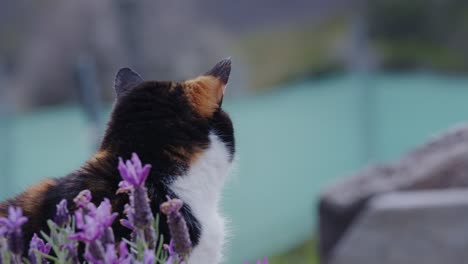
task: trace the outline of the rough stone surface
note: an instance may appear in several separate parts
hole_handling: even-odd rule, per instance
[[[353,227],[343,237],[337,245],[329,260],[329,264],[412,264],[416,263],[433,264],[451,264],[468,263],[468,189],[459,190],[417,191],[386,194],[373,198],[364,212],[357,218]]]
[[[452,129],[405,155],[401,159],[391,163],[371,166],[354,175],[333,185],[322,194],[319,206],[319,249],[322,262],[326,263],[331,252],[358,215],[362,212],[370,198],[383,193],[401,190],[418,190],[445,189],[468,186],[468,124]]]

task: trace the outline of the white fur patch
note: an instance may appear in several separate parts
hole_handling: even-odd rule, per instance
[[[225,222],[218,209],[222,190],[231,165],[229,152],[225,144],[215,135],[210,134],[210,146],[195,163],[191,165],[186,175],[178,177],[170,186],[177,196],[190,206],[192,212],[201,225],[201,232],[198,245],[194,247],[188,261],[189,264],[217,264],[221,262],[223,257],[222,252],[226,234],[225,227]]]

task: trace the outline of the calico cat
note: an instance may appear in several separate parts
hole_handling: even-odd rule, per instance
[[[5,216],[9,205],[21,207],[29,220],[24,227],[25,241],[29,241],[33,234],[47,229],[46,220],[53,219],[57,205],[64,197],[73,210],[73,199],[81,190],[89,189],[93,196],[93,202],[99,204],[105,196],[110,199],[115,212],[121,212],[128,199],[126,194],[116,194],[120,178],[117,166],[119,157],[129,159],[132,152],[138,153],[144,164],[153,164],[147,183],[148,192],[151,202],[151,207],[155,215],[159,213],[159,206],[168,196],[182,199],[185,204],[181,211],[186,220],[194,247],[189,257],[189,263],[202,264],[220,263],[224,238],[224,220],[217,210],[224,181],[229,171],[235,151],[233,126],[229,117],[221,108],[224,92],[229,78],[231,67],[231,59],[225,59],[216,64],[213,69],[194,79],[179,82],[163,81],[145,81],[135,72],[128,68],[120,69],[115,78],[115,89],[117,96],[100,148],[80,169],[62,178],[48,179],[28,189],[21,194],[0,204],[0,216]],[[116,219],[113,227],[117,238],[129,236],[129,230],[121,226]],[[160,213],[161,217],[160,229],[166,241],[170,241],[170,236],[164,215]]]

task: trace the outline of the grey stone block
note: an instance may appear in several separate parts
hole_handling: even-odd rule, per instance
[[[373,198],[364,212],[356,220],[351,229],[347,232],[336,246],[329,259],[329,264],[414,264],[418,263],[431,264],[453,264],[468,263],[468,190],[459,190],[400,192],[386,194]]]
[[[322,193],[319,205],[319,249],[322,262],[326,263],[329,255],[356,218],[362,212],[370,198],[383,193],[402,190],[420,190],[443,189],[462,187],[468,187],[468,124],[454,128],[405,155],[401,159],[391,163],[371,166],[333,185]]]

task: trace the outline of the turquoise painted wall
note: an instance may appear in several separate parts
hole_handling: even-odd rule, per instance
[[[288,249],[314,233],[315,205],[321,189],[332,181],[352,173],[366,164],[368,160],[379,161],[395,158],[432,135],[468,118],[468,79],[443,78],[426,75],[387,75],[367,76],[338,76],[324,80],[298,83],[276,89],[270,93],[250,98],[227,102],[225,108],[230,112],[235,125],[238,145],[238,161],[226,188],[223,206],[223,210],[230,220],[231,237],[227,252],[230,263],[240,263],[244,260],[272,254]],[[0,177],[0,198],[8,197],[44,177],[59,176],[78,168],[90,155],[92,148],[89,144],[85,118],[77,107],[63,107],[44,110],[30,115],[18,116],[2,121],[1,131],[4,137],[0,139],[0,153],[8,151],[0,162],[3,173]]]

